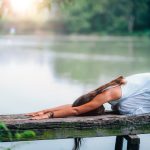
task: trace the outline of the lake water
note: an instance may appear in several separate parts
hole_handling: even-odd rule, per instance
[[[93,89],[106,82],[120,75],[126,76],[131,74],[143,72],[150,72],[150,39],[146,38],[134,38],[128,37],[124,38],[120,37],[116,38],[111,37],[89,38],[84,39],[84,38],[73,37],[69,38],[65,36],[54,37],[42,36],[0,36],[0,114],[8,114],[25,113],[39,110],[64,104],[72,103],[77,97],[86,92]],[[0,147],[9,147],[18,150],[42,150],[42,149],[46,150],[50,149],[55,150],[71,150],[73,143],[73,139],[66,139],[64,140],[51,140],[27,142],[0,143]],[[94,150],[114,150],[115,137],[104,137],[100,138],[85,138],[81,150],[91,150],[94,146]],[[141,150],[149,150],[150,144],[149,145],[150,135],[140,135],[141,139]],[[106,103],[105,107],[110,110],[110,105]]]

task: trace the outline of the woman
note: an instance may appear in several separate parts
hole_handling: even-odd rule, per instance
[[[150,111],[150,73],[144,73],[140,74],[137,74],[126,77],[127,78],[120,77],[97,89],[87,94],[82,96],[75,101],[72,105],[66,105],[54,108],[41,111],[27,114],[26,115],[33,117],[30,119],[34,119],[38,120],[40,119],[55,118],[66,117],[70,116],[89,115],[96,115],[103,114],[104,110],[103,104],[108,102],[112,105],[112,109],[115,110],[119,111],[120,114],[132,115],[136,114],[149,113]]]

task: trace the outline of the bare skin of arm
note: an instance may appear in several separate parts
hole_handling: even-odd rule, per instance
[[[30,115],[34,117],[31,119],[35,119],[37,120],[41,119],[45,119],[49,117],[49,112],[52,111],[53,111],[54,115],[53,117],[56,118],[58,118],[72,116],[77,116],[84,113],[88,112],[95,109],[99,107],[105,103],[113,100],[118,100],[121,96],[121,90],[120,86],[116,86],[116,87],[109,89],[96,96],[93,100],[83,105],[75,107],[73,107],[70,105],[66,105],[55,108],[56,109],[47,109],[46,113],[45,113],[41,115],[36,116],[32,115]],[[47,110],[51,110],[49,111]]]
[[[53,108],[46,109],[39,111],[25,114],[27,115],[25,116],[34,116],[32,117],[36,116],[41,115],[48,113],[52,111],[58,111],[58,110],[70,108],[72,105],[73,104],[67,104],[65,105],[60,106]]]

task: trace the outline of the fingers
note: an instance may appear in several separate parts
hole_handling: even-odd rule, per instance
[[[38,112],[28,113],[24,115],[26,116],[30,116],[35,117],[36,116],[43,115],[45,113],[42,111]]]
[[[31,117],[33,118],[29,118],[29,120],[39,120],[39,117]]]
[[[32,113],[28,113],[23,115],[27,116],[32,116],[34,114]]]
[[[43,115],[37,116],[30,118],[30,120],[35,120],[48,119],[49,118],[48,114]]]
[[[37,115],[38,114],[32,113],[28,113],[30,114],[25,114],[25,116],[29,116],[33,117]]]

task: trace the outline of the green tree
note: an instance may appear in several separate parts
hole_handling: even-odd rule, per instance
[[[150,29],[150,18],[149,20],[150,14],[150,0],[138,0],[140,1],[134,0],[100,0],[102,1],[96,0],[74,0],[70,1],[66,0],[62,5],[61,9],[63,13],[63,21],[65,25],[67,33],[68,32],[89,33],[101,32],[116,33],[118,32],[125,33],[128,31],[130,33],[141,30]]]

